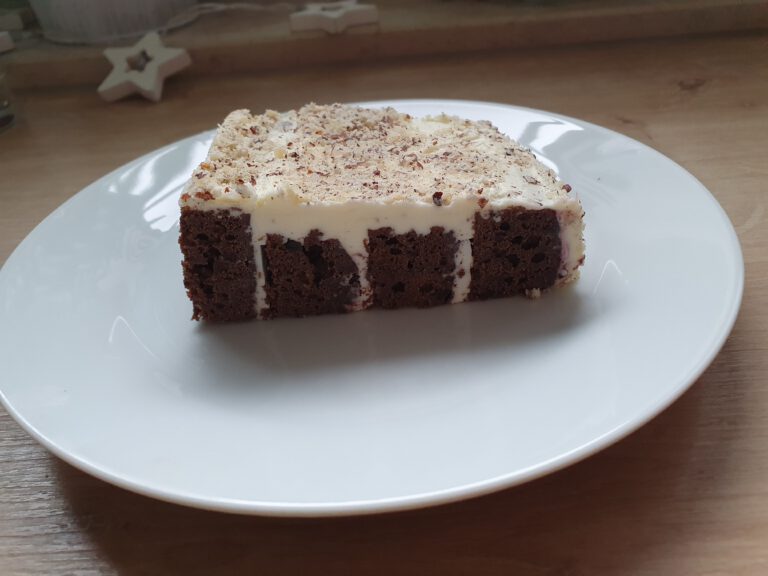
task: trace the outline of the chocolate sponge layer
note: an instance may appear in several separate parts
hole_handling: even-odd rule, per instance
[[[513,208],[495,212],[486,218],[480,214],[475,214],[474,235],[472,242],[473,264],[471,268],[470,301],[524,294],[535,289],[542,290],[553,286],[556,280],[561,258],[560,230],[556,213],[550,209],[532,210]]]
[[[221,210],[211,211],[200,211],[184,208],[181,213],[179,242],[184,256],[183,265],[184,285],[193,304],[193,319],[215,320],[219,321],[247,319],[255,316],[255,292],[256,286],[254,257],[251,236],[250,215]]]
[[[452,232],[447,232],[441,227],[433,227],[428,235],[420,235],[413,231],[403,234],[394,234],[390,227],[368,231],[368,278],[372,288],[374,306],[391,309],[405,307],[427,307],[450,303],[453,292],[453,275],[455,264],[455,255],[459,244]]]
[[[237,320],[255,317],[256,270],[249,215],[230,211],[198,211],[184,207],[182,211],[180,243],[184,257],[184,283],[193,305],[193,319]],[[555,211],[512,208],[485,215],[475,214],[469,299],[478,300],[524,294],[555,285],[561,257],[560,229]],[[320,231],[314,230],[300,242],[270,233],[258,257],[262,258],[267,306],[262,315],[266,318],[347,312],[357,299],[361,289],[357,266],[337,239],[323,237]],[[459,243],[452,232],[434,226],[428,235],[420,235],[413,231],[396,235],[391,228],[369,230],[367,239],[368,261],[367,277],[372,291],[366,297],[371,306],[384,308],[427,307],[450,303],[453,296],[455,258]]]
[[[313,230],[301,243],[275,234],[269,234],[262,252],[266,279],[265,289],[268,307],[263,316],[270,318],[285,316],[303,316],[345,312],[359,292],[360,285],[357,267],[353,260],[336,239],[323,240],[319,231]]]

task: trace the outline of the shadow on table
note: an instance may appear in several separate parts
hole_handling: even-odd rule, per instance
[[[561,574],[631,574],[647,570],[673,547],[684,547],[701,539],[717,505],[709,506],[714,496],[728,490],[733,434],[723,434],[722,419],[743,413],[745,396],[737,384],[745,378],[738,351],[728,345],[694,388],[662,415],[622,442],[585,461],[560,472],[528,484],[474,500],[430,509],[376,516],[332,519],[276,519],[231,515],[196,510],[152,500],[108,485],[60,462],[57,467],[63,490],[81,527],[104,557],[123,575],[184,574],[188,576],[219,574],[453,574],[507,573],[522,575]]]

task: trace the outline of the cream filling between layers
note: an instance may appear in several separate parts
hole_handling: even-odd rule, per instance
[[[566,284],[578,278],[579,268],[583,262],[585,251],[585,246],[583,238],[584,231],[583,212],[580,206],[576,206],[575,209],[565,210],[557,212],[557,216],[560,230],[561,250],[561,262],[556,285]]]
[[[458,303],[463,302],[468,298],[470,289],[471,277],[471,271],[473,260],[471,242],[471,238],[460,240],[457,248],[454,273],[454,281],[452,303]],[[474,215],[470,222],[470,227],[473,227]]]
[[[337,239],[358,267],[360,290],[350,306],[350,310],[361,310],[371,305],[372,293],[367,277],[368,252],[366,244],[369,230],[388,227],[396,234],[405,234],[412,231],[425,236],[434,227],[441,227],[447,232],[452,232],[458,242],[453,273],[454,285],[452,303],[466,301],[470,291],[472,259],[471,241],[474,230],[474,218],[478,210],[477,198],[460,197],[440,206],[410,200],[382,202],[362,201],[314,204],[302,200],[289,189],[284,189],[267,197],[253,198],[220,198],[195,204],[194,209],[211,210],[237,210],[249,214],[256,272],[256,287],[255,302],[257,317],[267,308],[265,284],[266,276],[263,265],[262,252],[268,234],[278,234],[287,239],[301,242],[313,230],[321,231],[323,239]],[[578,266],[583,252],[581,208],[569,202],[546,206],[557,211],[563,248],[557,284],[569,282]],[[494,211],[516,206],[532,209],[541,209],[516,199],[503,206],[487,206],[484,212],[490,215]]]
[[[422,235],[429,234],[432,227],[441,227],[447,232],[452,232],[459,243],[454,270],[454,302],[464,301],[468,292],[471,261],[469,242],[473,233],[473,221],[477,208],[477,200],[459,200],[440,207],[411,201],[384,203],[353,201],[336,204],[311,204],[299,201],[295,195],[284,193],[266,199],[229,201],[222,199],[206,202],[197,208],[212,210],[238,210],[249,213],[256,269],[256,310],[258,315],[267,308],[265,285],[266,277],[261,256],[268,234],[278,234],[287,239],[301,242],[314,229],[322,233],[322,239],[336,239],[353,260],[358,268],[360,290],[350,307],[351,310],[362,310],[370,305],[372,296],[367,274],[368,253],[366,244],[369,230],[391,228],[394,234],[404,234],[413,231]],[[457,273],[464,268],[463,278]]]

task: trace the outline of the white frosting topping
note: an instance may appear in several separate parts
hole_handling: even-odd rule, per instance
[[[568,202],[569,196],[552,171],[536,160],[532,153],[501,133],[488,122],[475,122],[447,116],[414,118],[391,109],[365,109],[340,105],[322,106],[310,104],[296,111],[255,115],[246,110],[233,111],[220,127],[207,159],[196,172],[187,193],[209,193],[214,200],[249,199],[260,203],[283,194],[294,195],[297,201],[313,204],[334,204],[356,201],[387,203],[403,201],[433,204],[434,193],[441,193],[440,202],[445,206],[460,198],[489,201],[491,209],[521,204],[533,208]]]
[[[473,218],[478,211],[486,216],[506,207],[557,210],[563,244],[560,283],[573,279],[583,254],[581,207],[571,190],[529,152],[487,122],[475,122],[447,116],[414,118],[391,109],[365,109],[341,105],[322,106],[310,104],[296,111],[255,115],[246,110],[233,111],[219,128],[206,160],[197,169],[183,192],[180,205],[200,210],[237,209],[250,214],[256,255],[270,233],[300,241],[315,228],[327,238],[337,238],[358,265],[362,288],[355,307],[364,307],[369,294],[366,279],[367,252],[365,245],[369,229],[390,227],[396,235],[412,230],[425,235],[435,226],[443,227],[459,240],[454,277],[454,302],[464,301],[469,291],[472,255],[469,243],[473,233]],[[257,308],[264,309],[264,276],[258,256]]]

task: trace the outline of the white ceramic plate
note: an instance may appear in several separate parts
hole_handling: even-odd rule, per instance
[[[341,515],[402,509],[461,499],[518,484],[571,464],[622,438],[668,406],[702,373],[721,347],[734,322],[742,295],[743,265],[737,238],[721,207],[696,179],[670,160],[638,142],[595,125],[545,112],[494,104],[439,100],[382,102],[415,115],[443,113],[488,120],[529,147],[579,192],[586,211],[587,260],[579,283],[538,300],[512,299],[437,308],[214,326],[193,322],[181,278],[177,198],[183,182],[206,153],[212,133],[197,135],[149,154],[93,183],[54,212],[24,240],[0,271],[0,358],[3,404],[26,430],[56,455],[93,475],[136,492],[174,502],[216,510],[273,515]]]

